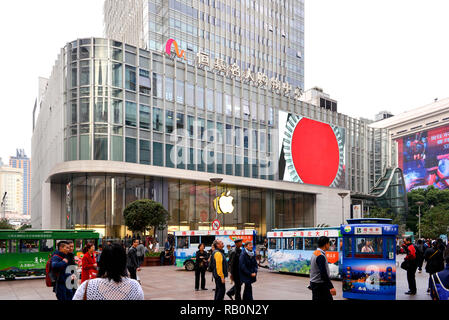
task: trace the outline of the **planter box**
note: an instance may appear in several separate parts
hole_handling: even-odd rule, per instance
[[[160,257],[145,257],[142,265],[143,267],[148,266],[159,266],[161,265],[160,261]]]

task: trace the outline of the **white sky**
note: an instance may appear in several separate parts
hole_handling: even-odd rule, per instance
[[[395,114],[430,103],[435,98],[449,97],[449,17],[449,0],[306,0],[305,79],[306,90],[317,85],[339,102],[339,111],[354,117],[373,118],[376,113],[387,109]],[[21,1],[0,1],[0,156],[6,164],[10,156],[15,155],[16,148],[24,148],[31,157],[32,112],[38,89],[38,76],[48,77],[59,52],[66,43],[78,38],[103,35],[103,0],[21,0]]]

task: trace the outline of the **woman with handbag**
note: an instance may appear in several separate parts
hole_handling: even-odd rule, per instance
[[[204,250],[205,246],[202,242],[198,247],[199,250],[196,252],[195,271],[195,290],[199,292],[200,279],[201,277],[201,290],[207,290],[207,288],[205,288],[206,278],[205,280],[205,275],[208,265],[209,254]]]
[[[95,247],[92,243],[88,243],[83,250],[82,266],[81,279],[81,283],[89,279],[92,279],[96,277],[97,269],[97,265],[95,256],[94,251],[95,253]]]
[[[99,270],[97,278],[85,281],[77,290],[73,300],[144,300],[144,294],[140,285],[136,280],[128,278],[127,265],[127,256],[124,248],[119,244],[112,244],[104,247],[99,265]]]
[[[438,243],[435,241],[433,241],[431,247],[427,249],[426,250],[424,256],[426,262],[426,266],[425,269],[427,274],[428,272],[429,276],[429,280],[427,292],[430,293],[431,281],[431,275],[440,271],[444,269],[444,267],[443,252],[440,251],[438,247]]]

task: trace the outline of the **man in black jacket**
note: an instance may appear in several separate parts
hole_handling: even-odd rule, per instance
[[[253,301],[252,287],[252,283],[256,282],[257,272],[258,268],[257,261],[255,256],[255,252],[253,250],[253,245],[252,241],[245,242],[244,249],[240,255],[239,264],[239,269],[241,282],[245,284],[243,296],[243,301]]]
[[[229,263],[230,279],[234,282],[234,286],[226,293],[232,301],[234,295],[236,301],[241,301],[241,282],[239,272],[239,260],[241,252],[242,239],[237,239],[233,242],[235,243],[235,248],[229,252]]]
[[[131,247],[129,248],[128,253],[127,267],[130,275],[131,280],[132,279],[137,280],[137,276],[136,271],[140,271],[140,264],[137,255],[137,249],[136,249],[139,244],[139,240],[138,239],[134,239]]]

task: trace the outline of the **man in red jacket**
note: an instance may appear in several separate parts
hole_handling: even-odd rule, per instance
[[[415,295],[417,291],[416,284],[415,274],[418,266],[417,263],[416,254],[416,250],[414,246],[411,241],[411,237],[407,237],[404,241],[404,248],[406,252],[407,256],[406,254],[405,260],[408,262],[407,273],[407,278],[409,289],[409,291],[404,294],[411,295]]]

